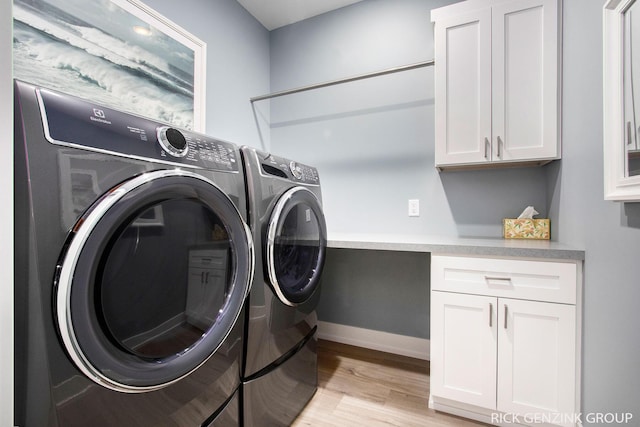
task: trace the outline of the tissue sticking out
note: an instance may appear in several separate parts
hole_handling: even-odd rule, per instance
[[[523,211],[518,217],[518,219],[532,219],[533,217],[534,216],[539,214],[535,209],[533,206],[527,206]]]

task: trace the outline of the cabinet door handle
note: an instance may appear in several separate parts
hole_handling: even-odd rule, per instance
[[[493,306],[492,303],[489,303],[489,326],[492,327],[493,310]]]
[[[489,158],[489,153],[488,155],[490,143],[488,138],[486,136],[484,139],[484,158],[488,160]]]
[[[627,121],[627,130],[627,145],[631,145],[632,143],[632,133],[631,122],[629,121]]]
[[[503,145],[503,142],[500,136],[497,136],[497,157],[500,158],[501,158],[502,154],[501,145]]]
[[[488,276],[484,276],[486,282],[487,281],[498,281],[511,282],[511,278],[510,277],[506,277]]]
[[[508,310],[508,307],[505,303],[504,308],[504,329],[507,329]]]

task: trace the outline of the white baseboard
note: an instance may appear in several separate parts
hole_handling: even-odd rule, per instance
[[[412,337],[356,327],[326,322],[319,322],[318,327],[318,338],[350,345],[416,358],[424,360],[429,360],[430,348],[430,341],[427,339]]]

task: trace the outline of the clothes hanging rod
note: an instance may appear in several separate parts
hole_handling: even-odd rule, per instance
[[[258,101],[264,100],[311,90],[364,79],[415,69],[435,65],[435,60],[421,62],[392,68],[380,71],[363,74],[346,78],[329,81],[322,83],[315,84],[292,89],[276,92],[269,94],[250,98],[251,103]]]

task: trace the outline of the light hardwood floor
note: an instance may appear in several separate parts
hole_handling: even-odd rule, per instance
[[[404,427],[417,426],[482,426],[486,425],[434,411],[428,408],[429,385],[429,365],[426,361],[320,340],[318,352],[319,376],[319,387],[314,397],[293,423],[293,427],[308,426],[320,427],[329,426],[341,427],[350,426],[400,426]]]

